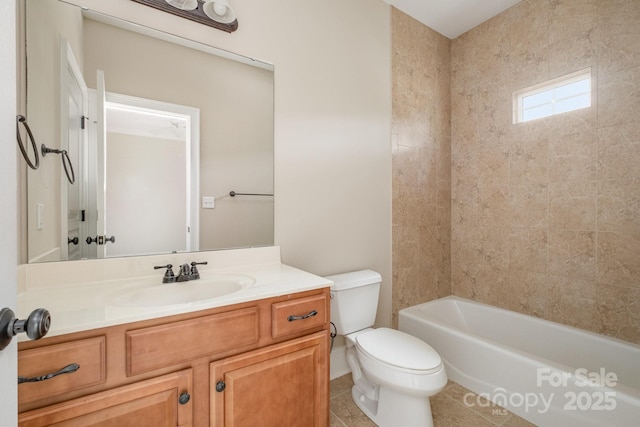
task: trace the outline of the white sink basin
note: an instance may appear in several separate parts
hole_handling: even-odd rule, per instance
[[[196,280],[169,284],[155,283],[151,284],[147,282],[128,286],[106,294],[99,298],[106,305],[125,307],[154,307],[197,302],[216,298],[234,293],[255,283],[255,279],[249,276],[239,275],[228,275],[214,275]]]

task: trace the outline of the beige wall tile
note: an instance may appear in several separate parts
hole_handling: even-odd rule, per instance
[[[601,72],[598,78],[598,123],[599,127],[605,127],[630,123],[638,121],[640,112],[640,93],[637,89],[640,85],[640,54],[636,57],[637,63],[636,68],[630,68],[619,71],[613,71],[605,73]]]
[[[597,184],[595,180],[593,181],[576,181],[553,183],[550,187],[549,205],[550,219],[549,226],[553,229],[575,230],[592,231],[596,231],[596,196]]]
[[[393,259],[396,264],[401,267],[409,267],[417,265],[419,258],[418,226],[395,226],[393,229],[393,238],[394,252]]]
[[[597,288],[597,294],[596,298],[598,311],[602,322],[602,332],[616,337],[625,340],[633,342],[640,342],[640,331],[637,326],[640,322],[640,287],[630,288],[619,286],[599,285]]]
[[[637,4],[634,0],[612,0],[608,1],[599,1],[599,24],[598,28],[599,40],[599,71],[604,72],[617,71],[638,66],[638,57],[640,53],[640,31],[637,24],[640,20],[640,11]]]
[[[640,120],[619,126],[603,127],[598,129],[597,157],[597,175],[598,179],[623,179],[636,178],[640,177]]]
[[[477,190],[478,194],[476,207],[477,223],[483,226],[509,226],[512,221],[511,196],[511,187],[505,182],[493,184],[478,184]]]
[[[597,149],[596,138],[596,133],[593,127],[589,126],[573,133],[554,136],[550,137],[549,148],[549,182],[559,182],[581,180],[596,180]]]
[[[540,183],[534,184],[527,185],[511,185],[510,187],[511,226],[515,227],[530,228],[536,228],[547,227],[549,223],[549,189],[547,184]]]
[[[393,14],[393,263],[394,272],[393,313],[397,321],[397,309],[451,293],[640,343],[640,320],[629,312],[637,308],[640,268],[640,91],[640,3],[634,0],[559,0],[523,2],[454,40],[450,41],[394,9]],[[524,124],[512,125],[511,94],[514,90],[590,66],[595,90],[590,108]]]
[[[515,270],[510,270],[508,280],[504,283],[504,287],[496,297],[498,298],[497,305],[510,310],[543,318],[547,317],[547,305],[548,293],[547,289],[549,280],[547,273],[538,273],[529,271]]]
[[[597,262],[597,275],[596,277],[598,285],[614,285],[640,288],[640,234],[623,232],[602,232],[598,233]]]
[[[630,233],[640,234],[640,178],[633,179],[605,180],[598,181],[598,231],[616,231]]]
[[[547,273],[548,239],[548,232],[545,228],[535,229],[530,229],[512,228],[508,237],[509,249],[509,268],[513,270],[519,270],[543,273]]]
[[[597,27],[597,18],[598,0],[562,0],[551,3],[551,18],[549,36],[551,42],[559,40],[589,39],[593,32]]]
[[[393,149],[392,153],[393,199],[393,276],[392,315],[393,325],[397,325],[397,314],[400,309],[443,296],[451,294],[450,274],[451,174],[451,57],[451,41],[394,8],[392,14],[392,111]]]
[[[588,279],[594,277],[595,273],[595,232],[585,231],[551,230],[549,236],[549,273],[551,274]]]
[[[547,182],[549,169],[548,165],[549,149],[549,143],[547,139],[542,137],[527,139],[519,139],[512,142],[510,150],[510,183],[516,185],[543,184]],[[535,123],[530,123],[529,126],[535,126]]]
[[[549,300],[549,320],[554,321],[576,327],[596,331],[600,331],[601,327],[599,314],[597,310],[596,301],[596,290],[595,279],[570,278],[565,276],[549,275],[549,282],[548,296]]]
[[[614,316],[608,308],[626,313],[637,307],[639,297],[636,291],[640,286],[640,102],[640,3],[636,0],[558,0],[550,1],[523,1],[451,42],[451,289],[454,294],[532,314],[640,343],[640,320],[635,315]],[[592,107],[522,124],[511,124],[512,91],[591,66],[593,91]],[[502,248],[507,248],[507,266],[495,260],[502,260]]]

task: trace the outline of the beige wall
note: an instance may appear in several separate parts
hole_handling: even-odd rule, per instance
[[[280,245],[284,262],[320,275],[325,275],[364,268],[378,270],[383,277],[378,324],[391,324],[391,149],[390,145],[391,85],[390,7],[381,1],[355,0],[347,2],[332,0],[322,2],[277,0],[266,2],[259,0],[231,1],[239,19],[239,30],[230,34],[179,18],[127,0],[85,0],[77,2],[96,10],[157,28],[238,53],[272,62],[275,66],[275,244]]]
[[[450,143],[450,40],[394,8],[392,14],[393,111],[392,115],[393,181],[393,323],[397,325],[397,314],[400,309],[450,294],[450,198],[451,178]]]
[[[640,83],[640,3],[635,0],[567,0],[559,1],[527,0],[454,40],[452,44],[452,290],[457,295],[640,343],[640,204],[640,93],[637,89]],[[512,125],[512,91],[587,67],[592,69],[594,95],[591,108],[522,124]]]

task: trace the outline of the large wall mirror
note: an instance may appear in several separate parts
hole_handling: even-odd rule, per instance
[[[58,154],[46,154],[39,169],[27,171],[27,232],[28,262],[100,258],[273,245],[273,69],[272,65],[90,11],[58,0],[26,1],[26,16],[27,120],[38,144],[68,152],[76,179],[71,184]]]

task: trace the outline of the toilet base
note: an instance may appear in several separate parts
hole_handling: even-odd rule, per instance
[[[399,426],[408,427],[433,427],[433,420],[429,397],[416,397],[397,392],[397,391],[384,386],[380,386],[378,392],[378,399],[372,399],[355,385],[352,388],[352,397],[357,406],[374,422],[380,427],[395,427]]]

